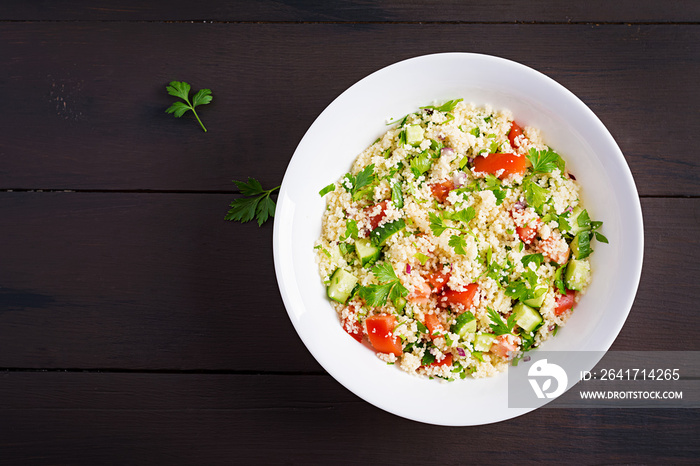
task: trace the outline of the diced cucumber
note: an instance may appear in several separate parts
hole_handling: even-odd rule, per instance
[[[592,251],[590,247],[590,237],[588,231],[581,231],[575,236],[570,245],[573,257],[576,259],[584,259],[590,255]]]
[[[532,332],[543,320],[540,314],[533,308],[521,302],[520,302],[514,306],[513,311],[515,314],[515,323],[526,332]]]
[[[355,248],[357,255],[360,260],[362,266],[364,267],[376,261],[379,257],[381,252],[381,248],[372,245],[370,239],[362,238],[355,241]]]
[[[405,228],[405,222],[402,218],[388,223],[374,229],[370,234],[370,239],[372,244],[377,247],[380,247],[384,245],[389,237],[394,234]]]
[[[476,328],[477,324],[475,317],[472,312],[466,311],[458,316],[455,323],[451,326],[450,331],[454,333],[458,334],[463,337],[468,333],[472,333],[476,332]]]
[[[589,280],[591,275],[590,263],[587,259],[581,260],[571,259],[567,266],[564,279],[567,288],[572,290],[581,291],[585,287]]]
[[[548,287],[544,285],[539,285],[535,288],[534,293],[535,297],[521,301],[526,305],[537,308],[541,307],[545,299]]]
[[[327,288],[327,293],[329,298],[343,304],[346,302],[357,282],[357,278],[355,276],[339,267],[332,275],[330,279],[330,283]]]
[[[476,334],[474,342],[474,350],[481,352],[488,352],[496,339],[496,336],[493,334],[484,333]]]
[[[423,141],[424,137],[424,129],[419,125],[409,125],[406,129],[406,143],[413,146],[418,146]]]
[[[578,207],[574,208],[568,219],[569,226],[570,224],[569,233],[574,236],[586,229],[578,225],[578,219],[580,215],[584,210],[577,206]]]

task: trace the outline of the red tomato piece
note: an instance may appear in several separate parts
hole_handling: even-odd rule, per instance
[[[342,323],[343,329],[352,337],[356,340],[361,343],[362,341],[362,331],[361,327],[359,323],[356,319],[344,319]]]
[[[386,200],[379,203],[365,208],[364,211],[368,215],[370,230],[376,229],[379,224],[384,218],[386,215],[385,211],[387,207],[387,202]],[[380,206],[380,211],[371,215],[370,213],[375,211],[377,206]]]
[[[394,316],[390,315],[380,315],[376,316],[371,316],[366,319],[365,323],[367,327],[367,333],[371,344],[378,352],[387,353],[392,353],[397,356],[402,356],[402,346],[398,338],[393,335],[393,330],[396,324],[396,320]]]
[[[436,314],[425,314],[425,325],[427,328],[431,339],[439,336],[444,333],[444,329],[438,318]],[[434,334],[437,332],[439,335]]]
[[[572,290],[567,289],[565,296],[557,292],[557,298],[556,298],[554,314],[558,316],[562,315],[565,312],[575,307],[575,300],[576,292]]]
[[[455,188],[454,184],[450,179],[441,183],[430,184],[430,188],[433,196],[441,203],[445,203],[450,191]]]
[[[440,293],[447,284],[450,279],[451,273],[433,272],[425,278],[427,282],[431,288],[433,293]]]
[[[519,348],[515,336],[511,335],[503,334],[505,335],[500,335],[492,345],[490,349],[491,352],[503,358],[509,358],[513,356],[515,351]]]
[[[519,155],[511,153],[491,153],[488,157],[480,156],[476,157],[473,164],[475,172],[482,172],[497,175],[500,180],[515,174],[524,174],[528,167],[528,159],[523,155]]]
[[[519,147],[519,145],[516,140],[517,137],[523,134],[523,130],[522,129],[517,123],[513,122],[510,130],[508,134],[508,136],[510,143],[513,148],[518,147]]]
[[[442,360],[438,361],[437,360],[430,364],[430,366],[452,366],[453,361],[453,357],[451,353],[447,353]]]
[[[537,228],[533,227],[516,227],[516,232],[520,238],[523,243],[527,244],[531,244],[535,238],[537,233]]]
[[[438,300],[439,306],[446,307],[453,305],[462,305],[466,311],[471,307],[475,296],[478,290],[478,285],[475,283],[467,285],[466,291],[456,291],[448,288],[443,291],[442,295]]]

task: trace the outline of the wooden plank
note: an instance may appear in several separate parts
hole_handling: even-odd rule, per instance
[[[491,54],[519,61],[550,76],[579,96],[604,122],[620,144],[643,196],[700,196],[700,171],[696,155],[687,148],[699,145],[700,95],[694,91],[700,53],[700,29],[690,25],[633,25],[333,24],[56,23],[0,23],[0,87],[7,110],[0,115],[3,137],[0,141],[0,189],[175,190],[213,191],[233,190],[230,180],[256,176],[266,185],[278,185],[298,142],[318,114],[345,89],[369,73],[401,59],[429,53],[459,50]],[[190,81],[195,88],[212,87],[215,101],[200,113],[210,132],[204,134],[190,115],[177,120],[163,111],[173,100],[163,89],[171,79]]]
[[[189,20],[228,21],[369,21],[412,22],[417,21],[470,22],[529,22],[536,21],[559,22],[684,22],[700,20],[700,13],[697,2],[690,0],[676,0],[672,2],[622,0],[614,2],[595,0],[583,3],[558,2],[551,0],[528,1],[526,5],[517,1],[490,2],[485,0],[451,0],[428,5],[418,0],[388,0],[372,2],[349,0],[328,2],[323,0],[279,1],[266,0],[253,2],[241,0],[227,1],[209,1],[204,4],[181,0],[140,2],[134,1],[102,1],[98,4],[82,1],[65,1],[58,4],[39,4],[18,0],[4,1],[0,20],[126,21]]]
[[[536,462],[560,462],[562,457],[580,463],[653,463],[678,464],[696,462],[700,449],[694,438],[700,422],[695,410],[631,409],[541,409],[506,422],[470,428],[448,428],[417,423],[393,416],[362,401],[327,376],[274,376],[42,373],[0,373],[0,416],[3,428],[0,444],[4,462],[11,464],[85,464],[139,463],[248,464],[292,463],[357,464],[390,457],[392,462],[416,464],[433,463],[462,464],[467,457],[470,463],[504,463],[516,457]]]
[[[272,225],[226,223],[222,219],[232,195],[221,194],[25,193],[0,193],[0,231],[4,232],[0,258],[0,367],[31,368],[83,368],[314,372],[322,371],[298,338],[288,318],[277,289],[271,251]],[[637,299],[628,320],[613,348],[620,350],[676,350],[678,335],[683,334],[684,350],[700,350],[700,316],[697,312],[697,284],[700,279],[700,199],[643,199],[646,226],[645,266]]]

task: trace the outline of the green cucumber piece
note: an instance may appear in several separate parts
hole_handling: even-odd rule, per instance
[[[369,239],[362,238],[355,240],[355,250],[360,261],[362,266],[364,267],[375,262],[379,257],[382,250],[378,247],[373,245]]]
[[[533,308],[521,302],[520,302],[514,306],[513,311],[515,314],[515,323],[526,332],[532,332],[543,320],[540,314]]]
[[[581,291],[589,281],[591,274],[590,264],[588,260],[583,260],[571,259],[567,266],[564,278],[566,287],[571,290]]]
[[[469,311],[466,311],[458,316],[455,323],[451,326],[450,331],[463,337],[468,333],[472,333],[476,332],[476,328],[477,324],[476,319],[473,313]]]
[[[488,352],[496,339],[496,335],[492,334],[484,333],[476,334],[474,342],[474,350],[481,352]]]
[[[409,125],[406,129],[406,143],[413,146],[418,146],[423,141],[424,137],[424,129],[419,125]]]
[[[347,300],[358,281],[355,276],[339,267],[332,275],[330,279],[330,283],[327,288],[327,294],[329,298],[338,302],[344,304]]]
[[[578,225],[578,219],[580,215],[583,211],[579,206],[573,209],[568,219],[568,224],[569,222],[570,227],[568,231],[572,236],[574,236],[583,231],[587,229]]]
[[[374,229],[370,234],[370,239],[372,244],[377,247],[380,247],[384,245],[389,237],[405,228],[405,222],[403,219],[399,219],[385,224],[379,227]]]
[[[538,285],[540,286],[535,287],[534,292],[535,297],[528,299],[523,300],[522,302],[527,305],[531,307],[537,308],[541,307],[545,299],[548,287],[543,285]]]
[[[580,232],[575,236],[570,245],[573,257],[576,259],[583,259],[587,257],[592,253],[592,249],[590,247],[590,235],[588,230]]]

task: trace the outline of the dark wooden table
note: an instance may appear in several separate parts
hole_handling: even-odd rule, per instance
[[[700,68],[700,4],[696,1],[487,2],[454,0],[432,5],[419,1],[227,1],[209,2],[112,0],[48,2],[5,0],[0,7],[0,296],[0,463],[8,464],[465,463],[575,462],[580,463],[697,463],[700,459],[698,410],[685,409],[544,409],[498,424],[469,428],[436,427],[402,419],[367,404],[334,381],[308,353],[291,325],[278,292],[272,260],[272,225],[225,223],[228,203],[239,195],[231,181],[253,176],[269,187],[279,185],[295,147],[318,114],[345,89],[369,73],[401,59],[444,51],[480,52],[515,60],[545,73],[575,93],[598,115],[619,143],[637,183],[644,214],[646,243],[643,274],[635,303],[613,350],[700,350],[700,152]],[[203,133],[190,114],[178,120],[163,112],[174,99],[165,93],[165,84],[174,79],[213,89],[214,102],[200,111],[209,133]]]

